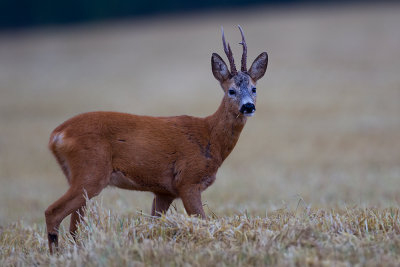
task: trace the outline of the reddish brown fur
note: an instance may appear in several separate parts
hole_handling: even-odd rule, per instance
[[[155,194],[151,214],[156,215],[166,212],[174,199],[181,198],[187,213],[197,215],[206,218],[201,201],[201,193],[214,182],[218,168],[233,149],[246,122],[246,117],[239,113],[239,107],[229,99],[226,92],[234,82],[233,78],[218,78],[225,93],[225,95],[220,106],[214,114],[205,118],[198,118],[189,116],[161,117],[138,116],[129,114],[113,112],[95,112],[80,114],[68,120],[56,128],[50,136],[49,147],[56,158],[68,180],[70,188],[61,198],[47,208],[45,214],[49,240],[50,251],[53,252],[53,245],[57,246],[59,225],[64,218],[72,213],[70,227],[70,232],[74,234],[85,204],[85,191],[90,199],[97,195],[108,185],[131,190],[149,191]],[[214,77],[219,70],[215,70],[213,65]]]

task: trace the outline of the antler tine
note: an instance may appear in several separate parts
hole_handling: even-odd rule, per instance
[[[231,70],[231,74],[233,75],[237,74],[237,70],[235,65],[232,51],[229,44],[229,42],[227,46],[225,39],[223,27],[221,25],[222,35],[222,40],[225,53],[227,56],[230,63]]]
[[[242,38],[242,42],[240,43],[243,47],[243,52],[241,62],[241,70],[242,72],[246,72],[247,70],[247,46],[244,35],[242,27],[239,24],[238,27],[241,33]]]

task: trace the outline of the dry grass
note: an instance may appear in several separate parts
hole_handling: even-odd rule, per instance
[[[233,13],[158,18],[101,25],[91,25],[0,34],[0,207],[1,265],[67,264],[72,265],[152,265],[246,265],[311,263],[331,265],[371,264],[398,265],[399,244],[400,132],[400,34],[400,5],[340,7],[317,10],[310,8],[288,10],[263,8]],[[270,56],[270,65],[266,76],[258,85],[257,115],[248,122],[234,151],[218,172],[216,183],[204,193],[205,209],[210,218],[207,222],[185,217],[180,201],[175,202],[176,209],[160,220],[148,218],[152,194],[108,189],[101,194],[102,205],[92,204],[85,224],[80,227],[79,250],[66,234],[61,237],[62,249],[58,256],[47,255],[43,211],[67,190],[66,181],[47,148],[48,134],[61,122],[77,113],[95,110],[114,110],[139,114],[158,115],[186,114],[204,117],[216,110],[222,95],[210,71],[210,56],[213,51],[222,54],[219,26],[224,24],[228,40],[234,44],[240,35],[233,27],[238,22],[244,27],[249,47],[249,61],[266,48]],[[240,46],[233,46],[234,53],[240,54]],[[67,229],[67,220],[62,226]]]
[[[91,201],[87,208],[87,215],[80,227],[76,243],[69,234],[63,235],[61,248],[58,255],[49,256],[43,225],[28,226],[22,222],[15,223],[0,232],[1,262],[6,265],[57,265],[78,266],[85,265],[92,266],[157,265],[165,266],[176,265],[212,266],[221,265],[336,265],[359,264],[373,266],[380,265],[387,266],[399,264],[400,258],[400,221],[398,208],[385,209],[367,208],[349,208],[325,210],[300,207],[294,211],[277,210],[262,217],[240,214],[228,217],[214,217],[206,221],[184,215],[173,211],[160,218],[153,218],[145,214],[125,215],[107,210],[98,203]]]

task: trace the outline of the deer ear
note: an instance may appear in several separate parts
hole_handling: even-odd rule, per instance
[[[211,62],[212,70],[214,77],[221,83],[222,83],[228,79],[229,79],[230,75],[230,73],[227,66],[223,60],[218,54],[214,53],[213,53],[211,58]]]
[[[268,63],[268,54],[265,52],[263,52],[255,59],[251,66],[249,71],[248,71],[251,78],[255,81],[256,81],[263,77],[266,71]]]

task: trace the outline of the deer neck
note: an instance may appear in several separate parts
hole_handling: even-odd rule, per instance
[[[210,144],[211,152],[215,158],[221,160],[220,165],[223,162],[233,149],[237,142],[239,138],[241,132],[247,120],[247,118],[241,114],[238,110],[232,108],[228,101],[228,100],[225,96],[216,112],[212,115],[206,118],[209,124],[210,128]]]

